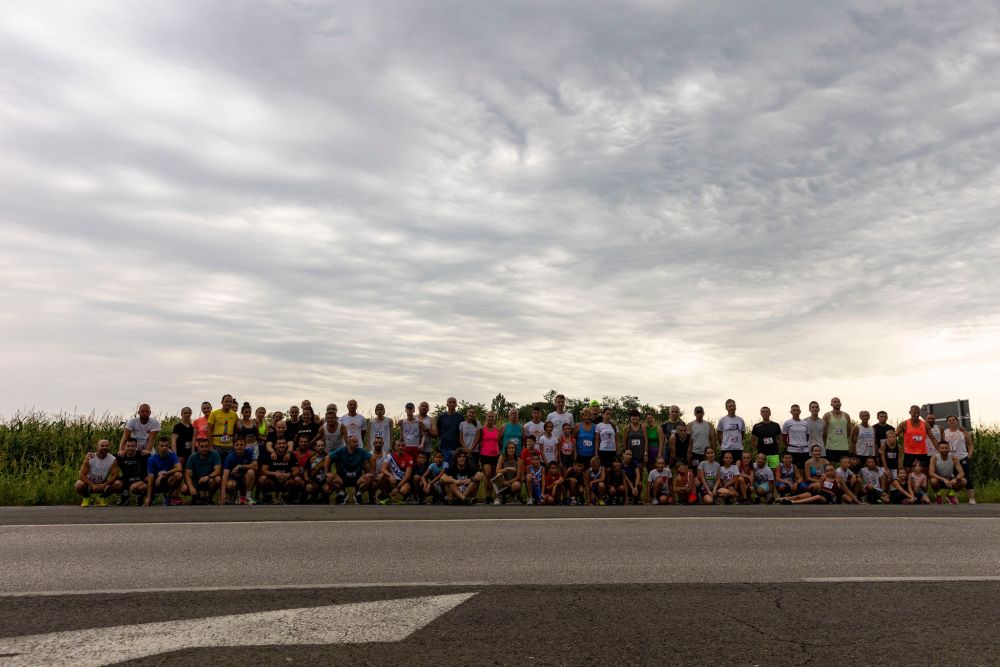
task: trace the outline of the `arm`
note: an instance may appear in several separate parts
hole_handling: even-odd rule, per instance
[[[179,453],[177,446],[178,438],[180,436],[174,431],[171,435],[171,448],[174,453],[179,455],[180,451]]]
[[[966,442],[966,445],[969,459],[973,459],[973,450],[974,444],[970,434],[964,427],[960,427]]]
[[[850,454],[855,455],[856,453],[856,445],[859,433],[859,428],[856,424],[851,428],[850,435],[850,445],[849,450]]]
[[[956,456],[952,455],[951,457],[956,474],[955,481],[961,480],[965,478],[964,470]]]
[[[117,454],[119,455],[123,454],[124,450],[125,442],[127,439],[132,437],[132,431],[127,427],[123,430],[123,434],[119,446]]]
[[[676,461],[676,439],[675,434],[672,434],[668,441],[668,451],[669,449],[668,457],[669,455],[668,462],[672,463]]]
[[[88,474],[89,476],[90,465],[89,458],[85,458],[79,472],[79,480],[89,485]]]
[[[229,469],[224,469],[222,473],[222,481],[220,489],[220,496],[219,505],[225,505],[227,490],[227,485],[229,480],[230,474]]]

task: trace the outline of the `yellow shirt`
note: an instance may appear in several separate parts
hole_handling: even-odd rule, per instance
[[[217,446],[232,447],[236,425],[239,419],[238,414],[234,411],[225,412],[221,409],[215,409],[211,413],[208,419],[208,427],[210,432],[211,442],[212,446]]]

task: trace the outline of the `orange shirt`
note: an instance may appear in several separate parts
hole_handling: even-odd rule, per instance
[[[921,419],[916,427],[910,419],[906,423],[906,429],[904,433],[904,445],[903,449],[905,454],[926,456],[927,452],[927,447],[926,443],[928,436],[926,423]]]

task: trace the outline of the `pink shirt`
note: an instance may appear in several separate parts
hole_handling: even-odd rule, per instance
[[[481,438],[480,455],[490,457],[499,456],[499,429],[495,428],[489,428],[485,426],[481,429]]]

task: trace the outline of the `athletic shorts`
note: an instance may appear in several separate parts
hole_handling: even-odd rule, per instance
[[[771,485],[769,481],[758,484],[754,483],[754,491],[759,495],[765,495],[771,492]]]
[[[339,476],[343,483],[344,489],[349,488],[356,487],[358,481],[361,476],[358,471],[345,471],[339,475]]]
[[[419,446],[405,446],[405,451],[411,458],[416,463],[417,457],[421,450]]]
[[[774,469],[779,467],[780,463],[780,455],[776,454],[771,455],[766,455],[766,464],[768,468]]]
[[[823,497],[827,505],[828,504],[835,504],[837,499],[835,494],[830,492],[824,491],[817,491],[812,494],[817,495]]]
[[[140,478],[118,478],[122,483],[123,490],[128,491],[131,487],[133,485],[140,482],[145,482],[145,478],[138,477]]]
[[[614,461],[617,457],[617,451],[602,451],[597,452],[602,465],[606,468],[610,466]]]
[[[651,468],[655,466],[655,462],[659,455],[659,447],[647,447],[647,467]]]
[[[573,455],[567,454],[560,454],[560,464],[563,469],[568,469],[573,467],[575,461]]]
[[[632,451],[633,456],[633,460],[640,463],[643,459],[643,449],[642,445],[637,447],[629,447],[629,450]]]
[[[576,454],[576,462],[582,463],[585,469],[590,466],[590,462],[594,455],[590,455]]]
[[[825,457],[831,463],[833,463],[837,468],[842,458],[846,457],[850,458],[850,454],[849,450],[828,450]]]
[[[793,491],[794,481],[776,480],[775,483],[775,491],[782,494],[789,493]]]
[[[492,456],[480,455],[480,465],[489,465],[495,468],[497,463],[499,459],[499,456]]]
[[[904,467],[908,469],[912,467],[913,463],[917,461],[921,462],[924,471],[929,471],[929,462],[930,458],[927,454],[922,455],[918,454],[908,454],[904,453],[903,463]]]
[[[153,490],[154,494],[165,493],[169,492],[171,490],[167,482],[170,476],[165,476],[158,481],[154,481],[154,486]]]
[[[965,477],[967,485],[966,488],[970,490],[974,489],[973,472],[973,464],[972,460],[966,457],[959,461],[962,467]]]
[[[810,457],[810,454],[807,452],[788,452],[791,454],[793,463],[800,471],[804,470],[804,466]]]

